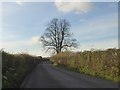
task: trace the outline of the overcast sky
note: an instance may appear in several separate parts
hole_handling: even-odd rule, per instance
[[[53,18],[64,19],[68,20],[71,24],[71,28],[70,32],[74,33],[73,34],[73,37],[77,39],[80,45],[79,46],[75,51],[88,50],[93,49],[91,48],[98,49],[117,48],[118,46],[118,3],[116,2],[88,2],[84,3],[78,2],[77,3],[73,2],[68,2],[64,3],[60,2],[20,2],[20,0],[16,2],[3,2],[2,5],[2,47],[7,51],[12,53],[25,52],[25,51],[31,54],[36,55],[48,56],[51,54],[49,53],[43,53],[45,52],[40,42],[38,42],[39,37],[43,34],[46,28],[47,23],[49,23]]]

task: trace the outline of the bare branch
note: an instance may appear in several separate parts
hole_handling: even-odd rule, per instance
[[[41,35],[41,40],[40,40],[46,48],[47,46],[48,48],[47,52],[49,49],[52,49],[56,51],[58,53],[62,51],[63,49],[66,50],[68,49],[66,48],[75,47],[77,46],[76,39],[71,39],[71,35],[73,35],[69,32],[70,26],[69,22],[64,19],[63,20],[59,20],[55,18],[48,24],[48,25],[46,29],[46,31],[43,35],[42,37]]]

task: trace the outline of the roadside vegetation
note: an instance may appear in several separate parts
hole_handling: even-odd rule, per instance
[[[41,60],[43,58],[32,56],[30,55],[25,53],[19,54],[10,54],[3,51],[1,51],[2,53],[2,88],[19,88],[23,80],[25,79],[26,75],[28,75]]]
[[[120,81],[120,75],[119,71],[120,65],[119,66],[120,58],[119,60],[120,56],[120,49],[109,49],[105,50],[96,50],[80,52],[75,52],[77,53],[73,52],[62,52],[56,55],[54,55],[49,59],[55,64],[53,65],[61,66],[74,71],[82,73],[87,74],[94,76],[103,78],[117,82]]]

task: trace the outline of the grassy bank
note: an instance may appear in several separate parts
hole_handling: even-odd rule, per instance
[[[119,63],[120,61],[119,57],[120,59],[120,49],[109,49],[102,51],[103,50],[89,51],[79,52],[73,53],[75,52],[63,52],[53,56],[49,59],[53,62],[55,63],[53,64],[60,65],[61,65],[74,71],[81,72],[86,74],[90,74],[90,75],[99,77],[104,78],[110,80],[112,80],[116,82],[120,81],[119,79],[120,77],[119,69],[120,67]]]
[[[29,71],[33,71],[32,70],[36,65],[37,64],[41,61],[41,59],[37,57],[26,54],[10,54],[3,51],[2,52],[2,87],[5,88],[16,88],[16,87],[18,88],[21,84],[21,83],[24,79],[27,74],[31,72]]]

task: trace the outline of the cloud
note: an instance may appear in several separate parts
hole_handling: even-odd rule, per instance
[[[119,0],[91,0],[91,2],[119,2]]]
[[[81,50],[84,51],[85,50],[98,49],[102,49],[100,50],[104,49],[113,48],[118,48],[118,40],[112,39],[110,40],[104,40],[99,42],[95,42],[87,44],[82,43],[82,44],[79,48],[78,50],[75,51]]]
[[[64,2],[61,0],[59,0],[59,2],[56,0],[55,2],[55,6],[56,6],[58,10],[64,13],[75,12],[77,14],[81,14],[89,12],[93,7],[93,4],[89,2]],[[89,0],[85,0],[87,1]]]
[[[23,0],[16,0],[16,3],[21,6],[23,6]]]
[[[113,13],[105,15],[99,17],[86,20],[77,27],[72,28],[75,30],[74,35],[80,37],[80,41],[85,41],[83,42],[87,41],[87,42],[91,40],[95,42],[94,40],[106,38],[115,36],[115,34],[117,38],[118,28],[117,30],[118,26],[118,19],[117,15],[119,14],[116,13]]]
[[[91,48],[100,49],[105,49],[113,47],[113,48],[116,47],[117,49],[118,45],[118,16],[117,18],[118,14],[116,13],[109,13],[109,14],[97,17],[91,18],[86,20],[76,27],[73,27],[72,31],[73,31],[75,37],[79,39],[78,40],[81,46],[80,45],[80,49],[77,50],[90,50]]]
[[[10,40],[8,39],[2,42],[2,47],[8,49],[12,49],[20,47],[24,47],[29,46],[41,44],[39,41],[39,36],[34,36],[34,37],[26,39],[20,40]]]
[[[2,44],[2,48],[6,51],[12,53],[20,53],[25,52],[33,55],[37,55],[45,57],[49,56],[49,53],[45,53],[45,51],[43,51],[42,46],[40,42],[38,42],[39,40],[39,36],[33,36],[33,37],[26,39],[18,40],[8,41],[10,40],[6,41],[3,41]]]
[[[29,40],[16,40],[12,41],[3,41],[2,43],[2,47],[6,49],[12,49],[24,46],[29,45],[30,45]]]
[[[40,36],[35,36],[31,38],[31,44],[40,44]]]

